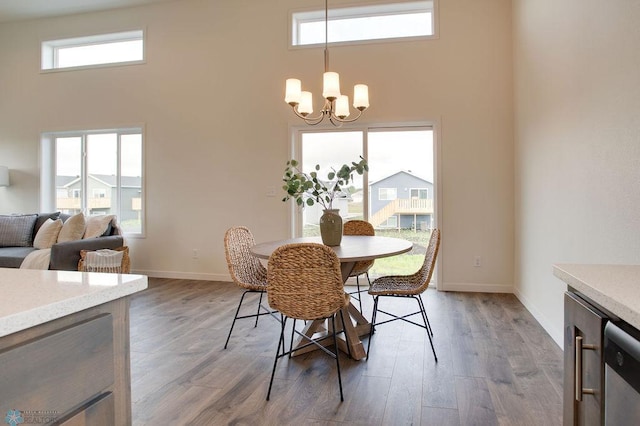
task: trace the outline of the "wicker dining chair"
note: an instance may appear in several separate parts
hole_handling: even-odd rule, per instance
[[[349,305],[350,296],[344,291],[339,259],[332,249],[321,244],[311,243],[285,244],[274,251],[268,260],[268,296],[269,304],[283,315],[280,337],[266,399],[269,400],[278,360],[283,357],[303,348],[314,345],[336,359],[341,402],[344,400],[336,335],[336,325],[335,316],[339,312],[341,321],[345,321],[341,309]],[[296,320],[320,320],[330,318],[334,350],[333,352],[320,345],[318,341],[297,331]],[[284,350],[284,335],[286,323],[290,317],[293,321],[289,351]],[[293,349],[293,339],[295,334],[300,335],[307,342]]]
[[[432,339],[433,333],[429,322],[421,295],[428,287],[433,273],[435,263],[439,249],[440,241],[440,231],[436,228],[432,233],[430,239],[422,266],[417,272],[411,275],[406,275],[386,276],[375,279],[370,286],[368,293],[374,297],[374,304],[367,353],[367,359],[369,355],[371,344],[371,339],[375,326],[397,320],[402,320],[418,326],[424,328],[427,332],[435,360],[437,363],[437,358]],[[380,310],[378,307],[379,298],[384,296],[395,297],[409,297],[417,300],[419,307],[419,311],[404,315],[399,316]],[[421,314],[424,325],[407,319],[409,317],[417,314]],[[378,311],[391,317],[391,319],[376,323]]]
[[[224,347],[226,349],[237,319],[255,318],[255,326],[257,327],[259,316],[271,314],[274,312],[262,306],[262,298],[267,289],[267,273],[266,269],[258,259],[250,253],[250,249],[255,243],[254,237],[248,228],[243,226],[237,226],[228,229],[225,234],[224,239],[225,254],[228,267],[231,277],[236,284],[245,290],[242,295],[238,304],[231,327],[226,340]],[[259,293],[260,297],[258,303],[257,314],[239,316],[240,309],[242,305],[244,298],[247,293]],[[262,308],[265,312],[260,312]]]
[[[349,277],[356,277],[357,290],[349,293],[353,297],[359,302],[360,311],[362,312],[362,308],[361,293],[365,291],[360,289],[359,276],[364,274],[370,287],[371,283],[368,272],[374,263],[374,260],[357,261]],[[343,235],[352,235],[375,236],[375,231],[373,225],[367,221],[361,220],[351,220],[344,223],[343,228]]]

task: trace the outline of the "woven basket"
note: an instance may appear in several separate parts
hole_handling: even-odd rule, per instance
[[[112,270],[111,268],[103,270],[92,268],[90,272],[104,272],[123,273],[130,274],[130,263],[129,250],[128,246],[122,246],[111,250],[118,251],[122,251],[123,253],[122,263],[120,267],[117,271]],[[78,271],[84,272],[88,272],[85,263],[86,253],[90,251],[87,250],[80,250],[80,259],[78,263]]]

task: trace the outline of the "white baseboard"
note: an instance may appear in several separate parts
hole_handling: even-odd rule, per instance
[[[516,288],[513,292],[514,294],[528,311],[533,315],[536,320],[545,330],[562,350],[563,349],[564,333],[563,328],[558,328],[545,316],[539,311],[531,301],[524,297],[524,295]]]
[[[457,283],[443,282],[439,288],[439,290],[448,291],[473,292],[500,293],[513,293],[513,287],[510,285],[499,284],[481,283]]]
[[[132,270],[131,273],[136,274],[145,275],[149,277],[158,278],[181,279],[211,281],[223,281],[228,282],[232,281],[231,277],[227,274],[196,273],[188,272],[164,271],[142,270]]]

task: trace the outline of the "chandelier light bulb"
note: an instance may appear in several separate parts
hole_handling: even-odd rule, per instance
[[[300,103],[301,97],[301,80],[293,78],[286,79],[285,100],[290,105],[294,106]]]
[[[361,111],[369,107],[369,103],[368,86],[364,84],[356,84],[354,87],[354,101],[353,106],[357,109]]]
[[[305,116],[313,113],[312,93],[307,91],[301,91],[301,98],[300,103],[298,106],[298,111],[301,115]]]
[[[340,95],[336,100],[335,111],[335,115],[341,119],[343,119],[349,116],[349,97],[345,95]]]
[[[332,101],[338,98],[342,94],[340,93],[339,74],[336,72],[325,72],[323,76],[323,97],[328,100]]]

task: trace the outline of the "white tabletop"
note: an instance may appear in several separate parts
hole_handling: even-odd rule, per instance
[[[373,236],[343,236],[340,246],[330,247],[334,250],[341,262],[354,262],[362,260],[367,260],[397,255],[410,251],[413,246],[412,242],[407,240],[396,238]],[[312,242],[317,244],[322,242],[320,237],[304,237],[298,238],[266,242],[255,245],[251,249],[252,254],[260,258],[268,259],[272,252],[278,247],[286,244]]]
[[[559,264],[553,266],[554,275],[570,286],[620,318],[640,330],[640,265],[608,265],[586,264]]]
[[[137,275],[97,273],[0,268],[0,337],[38,325],[46,322],[127,296],[147,288],[147,276]]]

